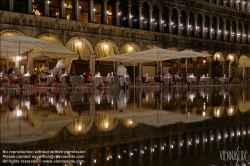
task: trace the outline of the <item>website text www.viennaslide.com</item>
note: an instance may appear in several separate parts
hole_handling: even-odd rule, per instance
[[[2,150],[2,157],[1,155],[2,160],[1,163],[9,163],[13,164],[18,163],[60,163],[66,164],[71,163],[81,163],[79,164],[85,163],[85,157],[86,151],[80,150],[34,150],[36,151],[26,150]]]

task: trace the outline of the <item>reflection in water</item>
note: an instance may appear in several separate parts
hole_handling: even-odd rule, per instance
[[[218,150],[230,150],[235,149],[239,146],[249,151],[250,131],[249,112],[250,108],[249,91],[240,87],[208,87],[186,88],[172,88],[162,89],[143,87],[144,88],[120,89],[111,88],[95,89],[85,89],[74,92],[66,92],[55,89],[50,90],[44,89],[35,89],[21,93],[19,91],[3,90],[0,93],[1,125],[1,146],[5,149],[26,149],[61,150],[76,149],[86,150],[85,165],[222,165],[236,164],[234,161],[222,161]],[[249,164],[243,161],[239,164]]]

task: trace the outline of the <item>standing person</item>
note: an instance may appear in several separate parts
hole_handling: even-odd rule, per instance
[[[124,75],[125,75],[127,71],[126,67],[122,65],[122,64],[121,62],[117,69],[117,75],[120,77],[124,77]]]
[[[49,74],[50,70],[49,72],[49,66],[47,64],[44,69],[45,74],[49,75],[50,73]]]

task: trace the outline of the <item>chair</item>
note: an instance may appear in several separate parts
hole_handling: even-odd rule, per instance
[[[199,79],[199,83],[197,84],[203,84],[204,85],[205,84],[205,80],[203,79],[204,80]]]
[[[26,84],[31,85],[32,85],[36,87],[37,83],[37,75],[30,75],[30,81]]]
[[[192,80],[192,84],[199,85],[200,77],[198,77],[194,80]]]
[[[91,78],[90,78],[86,75],[82,76],[84,77],[84,81],[83,79],[84,83],[83,84],[91,85],[92,83]]]
[[[12,87],[17,87],[19,83],[19,76],[16,74],[12,75],[9,75],[9,86]]]
[[[109,83],[106,79],[107,77],[106,76],[102,76],[102,83],[103,85],[107,85],[108,87]]]
[[[141,85],[142,81],[138,75],[136,78],[136,83],[135,81],[136,85]]]
[[[180,80],[175,78],[175,75],[173,78],[173,85],[177,85],[177,82],[179,85],[180,81]]]

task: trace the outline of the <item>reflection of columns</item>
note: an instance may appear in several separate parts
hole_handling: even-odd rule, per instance
[[[93,149],[89,149],[89,160],[90,166],[94,166],[94,150]]]
[[[189,18],[191,18],[187,15],[186,21],[186,25],[182,25],[185,26],[186,26],[186,30],[187,36],[190,36],[189,25]]]
[[[9,10],[10,12],[14,11],[14,0],[9,0]],[[45,0],[43,1],[46,2]]]
[[[178,35],[182,35],[182,31],[181,20],[181,15],[178,15],[178,22],[177,27],[178,31]]]
[[[59,2],[60,6],[60,13],[59,11],[60,18],[66,18],[65,9],[65,5],[64,7],[65,1],[66,0],[61,0],[60,4]]]
[[[89,0],[89,5],[88,12],[88,16],[89,22],[92,22],[90,23],[94,22],[94,0]]]
[[[103,0],[102,7],[101,5],[101,10],[102,24],[107,24],[107,0]]]
[[[142,8],[144,7],[139,7],[139,21],[138,19],[139,23],[139,29],[143,29],[143,23],[142,12]]]
[[[149,21],[150,31],[153,31],[153,20],[152,15],[153,9],[149,9]]]
[[[102,153],[101,158],[101,162],[103,166],[105,166],[107,163],[107,148],[106,147],[102,147],[101,150],[101,155]]]
[[[193,65],[194,75],[196,75],[197,76],[198,74],[197,70],[198,62],[196,58],[196,61],[193,61]]]
[[[142,163],[142,155],[144,154],[143,143],[141,140],[139,143],[139,163]]]
[[[194,36],[197,37],[197,15],[194,15],[194,28],[193,26],[194,32]]]
[[[118,166],[119,164],[119,160],[121,159],[117,156],[120,156],[120,145],[115,145],[114,148],[114,152],[113,159],[114,157],[113,165],[114,165]]]
[[[205,131],[202,131],[201,140],[202,141],[200,141],[202,145],[201,146],[201,154],[204,154],[205,153],[205,149],[206,139],[205,141],[206,137]]]
[[[32,14],[33,10],[32,12],[33,9],[32,4],[32,0],[28,0],[28,14]]]
[[[115,21],[116,25],[115,23],[116,26],[120,26],[120,16],[121,14],[119,10],[120,1],[118,1],[116,2],[115,11],[115,17],[116,23]]]
[[[150,166],[153,160],[153,141],[151,138],[149,141],[149,149],[150,147],[149,156],[149,160],[150,164],[149,164]]]
[[[80,12],[81,10],[79,4],[79,0],[75,0],[75,19],[76,21],[80,21]]]
[[[132,28],[132,21],[131,8],[132,6],[129,2],[128,5],[128,14],[127,12],[128,18],[128,27],[131,28]]]
[[[129,154],[128,159],[128,164],[127,165],[129,166],[133,164],[131,162],[132,160],[131,161],[132,155],[135,155],[131,153],[133,153],[132,143],[129,143],[128,146],[128,156]]]
[[[159,11],[159,23],[158,24],[159,28],[159,32],[160,32],[164,31],[162,30],[163,28],[163,24],[164,24],[162,19],[162,15],[163,11]]]
[[[212,39],[213,32],[212,31],[212,25],[213,21],[211,17],[209,18],[210,20],[210,22],[208,30],[209,35],[209,39]]]
[[[243,43],[247,43],[245,41],[246,37],[245,28],[243,24],[242,29],[242,33],[241,31],[242,36],[241,34],[242,42]]]
[[[44,0],[44,16],[49,16],[49,1],[48,0]]]

